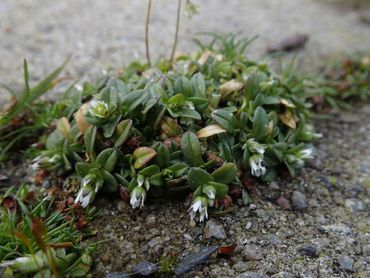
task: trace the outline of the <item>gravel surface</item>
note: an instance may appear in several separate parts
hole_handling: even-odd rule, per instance
[[[187,213],[188,203],[180,202],[147,205],[143,210],[133,211],[124,201],[99,199],[98,206],[104,208],[101,216],[92,224],[98,232],[98,240],[105,239],[109,241],[99,248],[94,271],[95,277],[104,277],[105,272],[122,271],[131,271],[133,267],[141,261],[149,261],[155,263],[164,258],[181,260],[184,256],[203,250],[205,246],[238,244],[232,256],[223,257],[212,255],[209,260],[183,277],[357,277],[366,278],[370,277],[370,124],[370,106],[366,106],[355,113],[346,113],[335,115],[330,119],[317,121],[315,126],[324,136],[317,144],[317,158],[293,179],[285,178],[269,184],[254,183],[250,196],[251,202],[247,207],[239,204],[236,210],[220,217],[211,217],[205,224],[197,224],[189,220]],[[171,277],[164,274],[155,277]]]
[[[75,79],[83,79],[87,76],[95,76],[100,70],[112,68],[116,69],[136,59],[143,59],[144,49],[143,39],[146,5],[147,1],[127,0],[68,0],[60,1],[38,0],[0,0],[0,82],[19,89],[23,82],[22,59],[27,57],[32,80],[36,81],[59,65],[71,54],[71,60],[65,70]],[[370,13],[369,1],[329,0],[235,0],[231,1],[217,0],[192,0],[200,6],[200,13],[191,19],[183,17],[179,41],[179,50],[188,51],[196,49],[192,39],[197,32],[210,32],[227,33],[240,31],[243,36],[251,37],[259,34],[259,38],[251,47],[251,56],[259,56],[265,52],[268,47],[296,33],[305,33],[310,37],[305,50],[298,53],[299,62],[306,69],[322,64],[322,58],[336,57],[341,54],[359,51],[368,51],[370,47],[370,26],[364,19]],[[175,1],[165,0],[155,0],[153,4],[153,11],[150,29],[151,52],[153,59],[163,56],[169,57],[173,40],[176,6]]]

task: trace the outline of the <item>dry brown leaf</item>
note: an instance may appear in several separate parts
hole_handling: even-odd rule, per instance
[[[279,118],[284,124],[293,129],[296,129],[296,122],[290,110],[287,110],[283,113],[278,115]]]
[[[224,133],[227,131],[220,126],[216,124],[213,124],[199,130],[197,133],[198,138],[204,138],[212,136],[217,134]]]
[[[71,127],[67,118],[65,117],[63,117],[59,119],[57,123],[57,129],[66,139],[70,139],[71,137]]]
[[[235,79],[231,79],[233,80],[230,80],[220,86],[220,90],[222,97],[223,98],[224,98],[230,94],[230,93],[241,90],[243,87],[243,83]]]
[[[77,112],[76,115],[76,122],[79,129],[82,134],[85,134],[86,130],[88,129],[90,125],[85,118],[85,115],[89,108],[90,104],[88,103],[84,103]]]
[[[291,108],[296,108],[296,106],[292,103],[287,100],[282,98],[281,100],[280,98],[280,102],[286,107]]]

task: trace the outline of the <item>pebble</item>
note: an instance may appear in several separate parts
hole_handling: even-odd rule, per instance
[[[279,273],[272,275],[271,278],[292,278],[294,277],[291,273],[287,272],[279,272]]]
[[[313,258],[317,258],[319,255],[319,253],[316,248],[313,244],[302,244],[304,245],[300,245],[297,250],[299,254],[303,256],[307,256]]]
[[[147,261],[142,261],[140,262],[132,268],[132,272],[137,273],[142,277],[146,277],[151,275],[158,271],[158,269],[157,265],[151,262]]]
[[[207,246],[209,247],[204,247],[199,251],[195,253],[193,253],[182,259],[176,267],[175,266],[174,272],[176,276],[180,276],[190,271],[207,260],[219,247],[220,246]]]
[[[344,271],[351,272],[353,271],[353,267],[354,261],[353,259],[347,256],[342,256],[338,258],[337,262],[339,266],[340,269]]]
[[[243,273],[237,276],[236,278],[269,278],[269,276],[257,273],[258,272],[247,272]]]
[[[247,263],[243,261],[241,261],[237,262],[236,264],[234,264],[233,268],[238,272],[243,272],[247,270],[248,269],[248,265]]]
[[[105,278],[127,278],[132,277],[129,273],[125,272],[110,272],[112,273],[107,273],[105,276]]]
[[[277,205],[278,205],[282,208],[286,210],[290,210],[291,209],[291,205],[288,199],[287,200],[284,196],[280,196],[275,200],[277,201],[275,201]]]
[[[249,230],[252,226],[252,222],[247,222],[246,226],[245,227],[246,230]]]
[[[156,216],[152,214],[149,214],[145,219],[145,223],[148,228],[154,228],[156,225]]]
[[[330,232],[339,235],[350,235],[352,232],[351,228],[344,224],[340,223],[337,224],[323,225],[319,227],[319,231],[324,233],[328,233]]]
[[[308,203],[307,199],[305,195],[299,191],[294,191],[291,198],[292,204],[293,209],[298,210],[304,210],[308,208]]]
[[[245,245],[244,248],[243,254],[245,259],[248,261],[257,261],[262,259],[263,258],[263,254],[262,250],[258,245],[250,244],[249,245]]]
[[[204,237],[207,238],[211,238],[224,239],[226,238],[226,234],[224,228],[222,224],[212,219],[208,220],[204,229]]]
[[[361,200],[354,198],[350,198],[352,199],[346,199],[345,203],[345,207],[351,211],[352,213],[361,211],[365,211],[366,209],[365,204]]]
[[[362,247],[362,251],[364,256],[370,256],[370,244],[367,244]]]

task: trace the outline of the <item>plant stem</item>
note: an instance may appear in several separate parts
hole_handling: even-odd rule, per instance
[[[149,67],[151,67],[151,63],[149,49],[148,30],[149,32],[149,23],[151,11],[151,0],[148,0],[147,12],[146,16],[145,31],[145,40],[146,52],[146,56],[147,62]]]
[[[174,59],[176,47],[177,46],[178,34],[179,30],[180,20],[181,4],[182,0],[178,0],[177,16],[176,23],[176,27],[174,43],[172,49],[170,60],[171,65],[172,64]]]

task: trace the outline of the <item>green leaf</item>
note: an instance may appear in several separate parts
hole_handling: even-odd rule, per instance
[[[191,97],[193,94],[192,89],[192,85],[189,79],[184,76],[182,76],[175,79],[174,87],[175,93],[180,93],[187,97]]]
[[[197,166],[202,164],[204,163],[202,159],[200,143],[197,136],[193,132],[187,131],[189,132],[184,133],[181,140],[181,150],[184,156],[186,161],[193,166]]]
[[[91,169],[92,168],[91,164],[84,162],[77,162],[75,166],[76,172],[80,177],[83,177],[87,175]]]
[[[233,119],[233,113],[234,109],[225,108],[221,108],[221,109],[214,110],[211,115],[212,119],[227,131],[227,132],[232,133],[234,132]]]
[[[145,101],[150,95],[148,91],[140,89],[141,90],[136,90],[131,92],[125,96],[124,97],[122,101],[123,104],[127,109],[130,114],[136,108],[140,105],[144,104]]]
[[[244,189],[242,189],[242,196],[243,204],[246,206],[249,204],[250,200],[248,192]]]
[[[149,177],[159,173],[160,172],[160,168],[156,165],[151,165],[141,170],[139,173],[140,174],[146,177]]]
[[[206,97],[206,85],[204,77],[203,77],[202,73],[197,73],[193,75],[191,79],[191,85],[194,92],[194,96],[199,97]]]
[[[256,108],[253,119],[253,123],[252,136],[257,139],[255,140],[259,140],[261,139],[267,135],[268,123],[268,117],[265,111],[262,107],[261,108],[260,106]]]
[[[201,115],[196,111],[190,108],[188,108],[184,107],[177,112],[180,117],[190,118],[192,119],[201,120]]]
[[[98,155],[96,159],[95,164],[97,167],[103,168],[109,172],[110,172],[114,169],[117,159],[117,154],[118,156],[117,150],[113,148],[109,148],[104,150]]]
[[[161,168],[165,168],[169,166],[170,162],[170,153],[167,147],[162,143],[161,142],[157,150],[157,154],[156,159],[157,163],[160,167]]]
[[[193,167],[195,168],[191,168],[188,174],[188,183],[191,188],[193,191],[197,189],[200,186],[202,186],[208,183],[213,181],[213,178],[209,173],[202,169],[197,167]]]
[[[235,164],[233,163],[226,163],[217,169],[211,174],[214,179],[214,181],[221,183],[228,184],[232,182],[235,178],[237,173],[237,169]]]
[[[103,173],[103,178],[105,182],[103,189],[103,191],[108,192],[106,193],[111,193],[115,192],[118,188],[118,184],[116,180],[113,175],[108,172],[109,171],[104,170]]]
[[[102,127],[103,129],[103,134],[105,138],[111,138],[121,117],[119,114],[118,116],[114,117],[114,119]]]
[[[222,198],[228,193],[229,189],[228,185],[221,183],[211,181],[206,184],[212,186],[216,189],[216,198]]]
[[[163,173],[159,173],[152,175],[149,179],[149,183],[152,185],[156,186],[160,186],[164,185],[162,174]]]
[[[115,141],[114,147],[117,148],[121,146],[121,145],[125,143],[129,136],[132,128],[133,123],[131,119],[127,119],[122,121],[118,124],[114,133],[114,137]]]
[[[95,126],[89,126],[84,135],[84,140],[86,151],[89,155],[92,155],[94,151],[94,145],[96,137],[97,129],[97,127]]]

